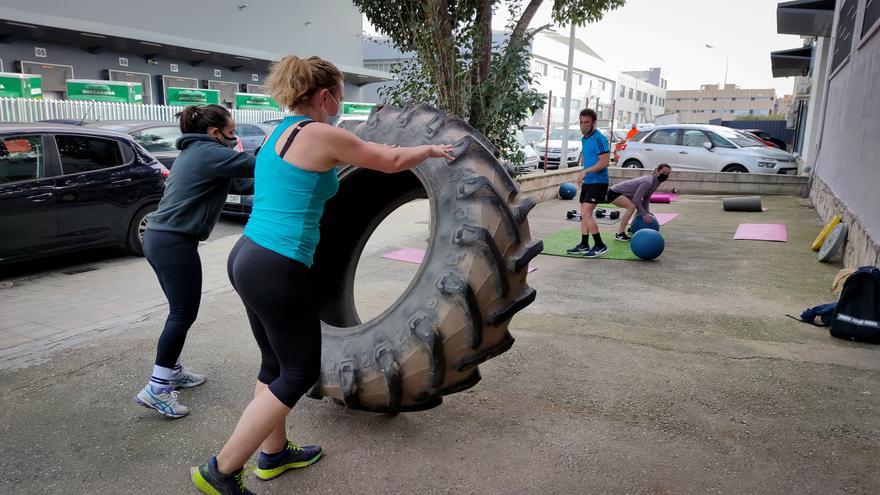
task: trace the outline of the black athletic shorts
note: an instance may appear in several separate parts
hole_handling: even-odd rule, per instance
[[[580,203],[600,204],[605,202],[609,187],[607,183],[603,184],[582,184],[580,196]]]
[[[610,203],[611,203],[616,199],[621,196],[621,193],[616,192],[612,189],[609,189],[607,193],[606,200],[605,202]]]

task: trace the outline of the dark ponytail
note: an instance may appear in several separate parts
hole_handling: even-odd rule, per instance
[[[219,105],[212,104],[203,106],[188,106],[174,116],[180,120],[180,129],[182,133],[187,133],[206,134],[209,127],[214,127],[221,129],[225,128],[231,118],[231,113],[224,107]]]

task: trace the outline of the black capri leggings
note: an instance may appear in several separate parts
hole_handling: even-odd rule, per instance
[[[194,322],[198,314],[200,304],[202,283],[202,268],[197,248],[199,243],[196,238],[173,232],[147,230],[144,235],[144,254],[157,276],[162,289],[169,303],[169,314],[157,346],[156,365],[168,368],[174,367],[183,348],[188,330]]]
[[[246,236],[242,236],[233,248],[228,259],[228,273],[232,284],[242,300],[255,338],[260,349],[262,360],[258,377],[281,402],[291,408],[320,377],[321,333],[320,320],[314,294],[308,279],[308,268],[302,263],[257,245]]]

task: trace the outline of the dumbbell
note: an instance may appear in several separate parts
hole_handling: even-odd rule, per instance
[[[594,213],[595,213],[596,218],[605,218],[606,216],[606,210],[601,208],[597,208],[599,209],[596,209]]]
[[[581,218],[581,214],[576,210],[570,210],[566,212],[566,219],[569,220],[580,220]]]
[[[620,216],[620,212],[616,210],[614,211],[612,211],[609,216],[611,220],[617,220]]]

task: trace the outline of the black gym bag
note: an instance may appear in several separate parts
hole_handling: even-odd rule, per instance
[[[856,341],[876,344],[880,344],[880,268],[865,266],[849,276],[844,284],[831,325],[830,334],[835,337]]]

